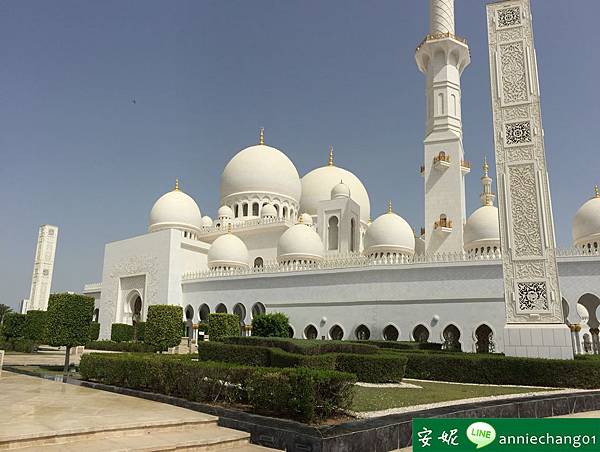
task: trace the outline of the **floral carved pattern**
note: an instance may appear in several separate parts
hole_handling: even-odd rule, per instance
[[[512,162],[528,160],[533,160],[534,156],[533,147],[516,147],[514,148],[508,148],[507,153],[509,162]]]
[[[528,99],[525,64],[524,46],[523,41],[500,45],[500,58],[502,71],[501,72],[504,102],[509,103],[521,102],[529,100]]]
[[[502,28],[521,24],[521,15],[519,7],[511,7],[513,8],[498,9],[498,28]]]
[[[548,302],[546,283],[544,282],[522,282],[518,283],[519,309],[524,310],[547,311],[549,307]]]
[[[531,278],[541,278],[545,277],[545,267],[543,262],[531,261],[533,262],[529,262],[517,263],[515,266],[515,273],[517,279]]]
[[[523,38],[523,29],[521,28],[513,28],[515,29],[504,30],[499,32],[498,34],[498,38],[500,42],[506,42],[519,40]]]
[[[532,164],[513,166],[509,167],[511,216],[513,228],[514,246],[514,252],[517,257],[530,256],[542,256],[543,252],[539,220],[539,211],[536,192],[534,168]]]
[[[504,109],[503,113],[503,117],[505,121],[513,121],[521,119],[528,119],[530,116],[529,106],[518,106],[516,107],[512,107]]]
[[[522,121],[524,122],[509,123],[505,125],[506,131],[506,144],[510,145],[526,143],[531,143],[532,139],[531,132],[531,125],[530,121]]]

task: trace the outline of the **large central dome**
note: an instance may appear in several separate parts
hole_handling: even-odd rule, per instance
[[[226,166],[221,177],[221,204],[227,204],[228,198],[238,195],[256,193],[284,197],[299,203],[301,191],[300,177],[293,163],[284,153],[277,149],[263,144],[258,144],[244,149],[237,153]]]

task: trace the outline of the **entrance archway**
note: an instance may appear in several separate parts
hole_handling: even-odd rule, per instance
[[[385,327],[383,331],[383,336],[384,340],[389,341],[397,341],[399,336],[399,332],[397,328],[393,325],[390,324]]]
[[[225,305],[222,303],[221,303],[216,306],[215,311],[217,313],[227,313],[227,309]]]
[[[246,310],[243,304],[239,303],[238,303],[234,306],[233,311],[233,313],[238,316],[240,325],[242,328],[245,324]]]
[[[421,343],[425,343],[428,342],[429,336],[430,335],[429,331],[424,325],[420,324],[414,328],[412,333],[414,341]]]
[[[335,325],[330,329],[329,334],[331,340],[342,340],[344,336],[344,332],[340,325]]]
[[[199,315],[200,321],[204,322],[208,322],[210,313],[210,309],[208,305],[205,303],[200,306],[199,311]]]
[[[252,318],[253,318],[258,315],[261,315],[266,313],[266,309],[264,305],[260,302],[256,302],[252,307]]]
[[[493,332],[491,328],[486,324],[482,324],[475,330],[476,344],[476,353],[493,353],[495,350],[495,345],[493,339]]]
[[[355,335],[357,340],[369,340],[370,336],[370,331],[369,329],[366,325],[362,324],[356,328]]]
[[[306,339],[312,340],[317,339],[318,333],[318,332],[315,326],[311,324],[311,325],[306,326],[304,330],[304,335]]]
[[[442,348],[446,350],[459,351],[461,350],[460,335],[461,337],[460,331],[456,325],[450,324],[443,331],[443,344]]]

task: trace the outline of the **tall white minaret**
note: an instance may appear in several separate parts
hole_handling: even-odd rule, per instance
[[[425,187],[425,253],[430,253],[463,251],[463,230],[466,219],[465,192],[464,176],[470,171],[469,165],[465,160],[462,140],[461,95],[460,77],[464,69],[470,62],[470,54],[466,40],[455,35],[454,12],[454,0],[430,0],[430,10],[429,33],[417,48],[415,57],[419,70],[426,75],[426,128],[424,144],[424,164],[422,169]]]
[[[26,310],[47,310],[52,280],[54,263],[58,234],[58,227],[50,225],[43,225],[39,227],[39,232],[31,284],[30,295]]]

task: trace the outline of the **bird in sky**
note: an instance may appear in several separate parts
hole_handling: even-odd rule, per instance
[[[132,100],[132,104],[136,104],[136,100],[134,97]]]

